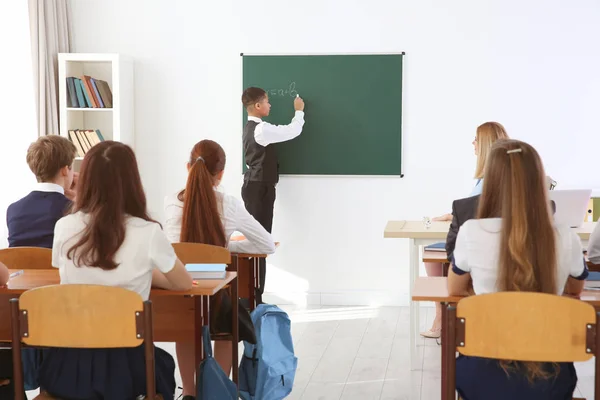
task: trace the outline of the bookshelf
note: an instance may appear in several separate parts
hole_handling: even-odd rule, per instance
[[[59,101],[60,135],[69,138],[69,130],[100,130],[105,140],[119,141],[134,147],[134,108],[133,93],[134,89],[133,76],[133,60],[129,57],[121,54],[109,53],[59,53],[58,57],[59,77]],[[112,108],[91,108],[69,107],[70,104],[67,77],[81,78],[85,75],[107,83],[112,93]],[[79,164],[83,157],[76,157],[76,170]]]

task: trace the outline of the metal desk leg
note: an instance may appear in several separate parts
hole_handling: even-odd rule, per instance
[[[413,287],[417,278],[419,275],[419,246],[416,244],[415,239],[410,239],[409,242],[410,259],[409,266],[409,280],[410,314],[410,360],[411,370],[418,370],[421,366],[418,365],[418,358],[417,339],[419,335],[420,322],[419,321],[420,307],[419,302],[412,301],[412,295]]]

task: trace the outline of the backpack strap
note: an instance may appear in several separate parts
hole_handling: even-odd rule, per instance
[[[202,337],[205,356],[207,358],[212,358],[213,356],[212,351],[211,340],[211,336],[209,326],[203,326],[202,333]]]

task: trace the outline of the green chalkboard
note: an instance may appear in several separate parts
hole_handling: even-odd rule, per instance
[[[243,55],[243,88],[252,86],[261,87],[267,91],[272,107],[270,116],[264,120],[274,124],[289,124],[294,115],[293,100],[297,93],[305,100],[305,122],[303,133],[297,138],[287,142],[276,144],[280,163],[280,174],[311,175],[392,175],[401,176],[402,132],[402,78],[403,54],[381,54],[377,55],[267,55]],[[245,125],[247,117],[244,110],[243,121]]]

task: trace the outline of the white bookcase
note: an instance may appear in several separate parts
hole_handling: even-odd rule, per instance
[[[77,129],[99,129],[105,140],[119,141],[134,147],[134,104],[133,93],[134,89],[133,72],[133,60],[129,57],[120,54],[86,53],[58,53],[59,75],[59,101],[60,135],[69,138],[68,130]],[[67,77],[75,77],[80,78],[84,75],[106,81],[111,88],[113,100],[113,108],[74,108],[68,107]],[[75,161],[81,161],[82,157],[78,157]]]

